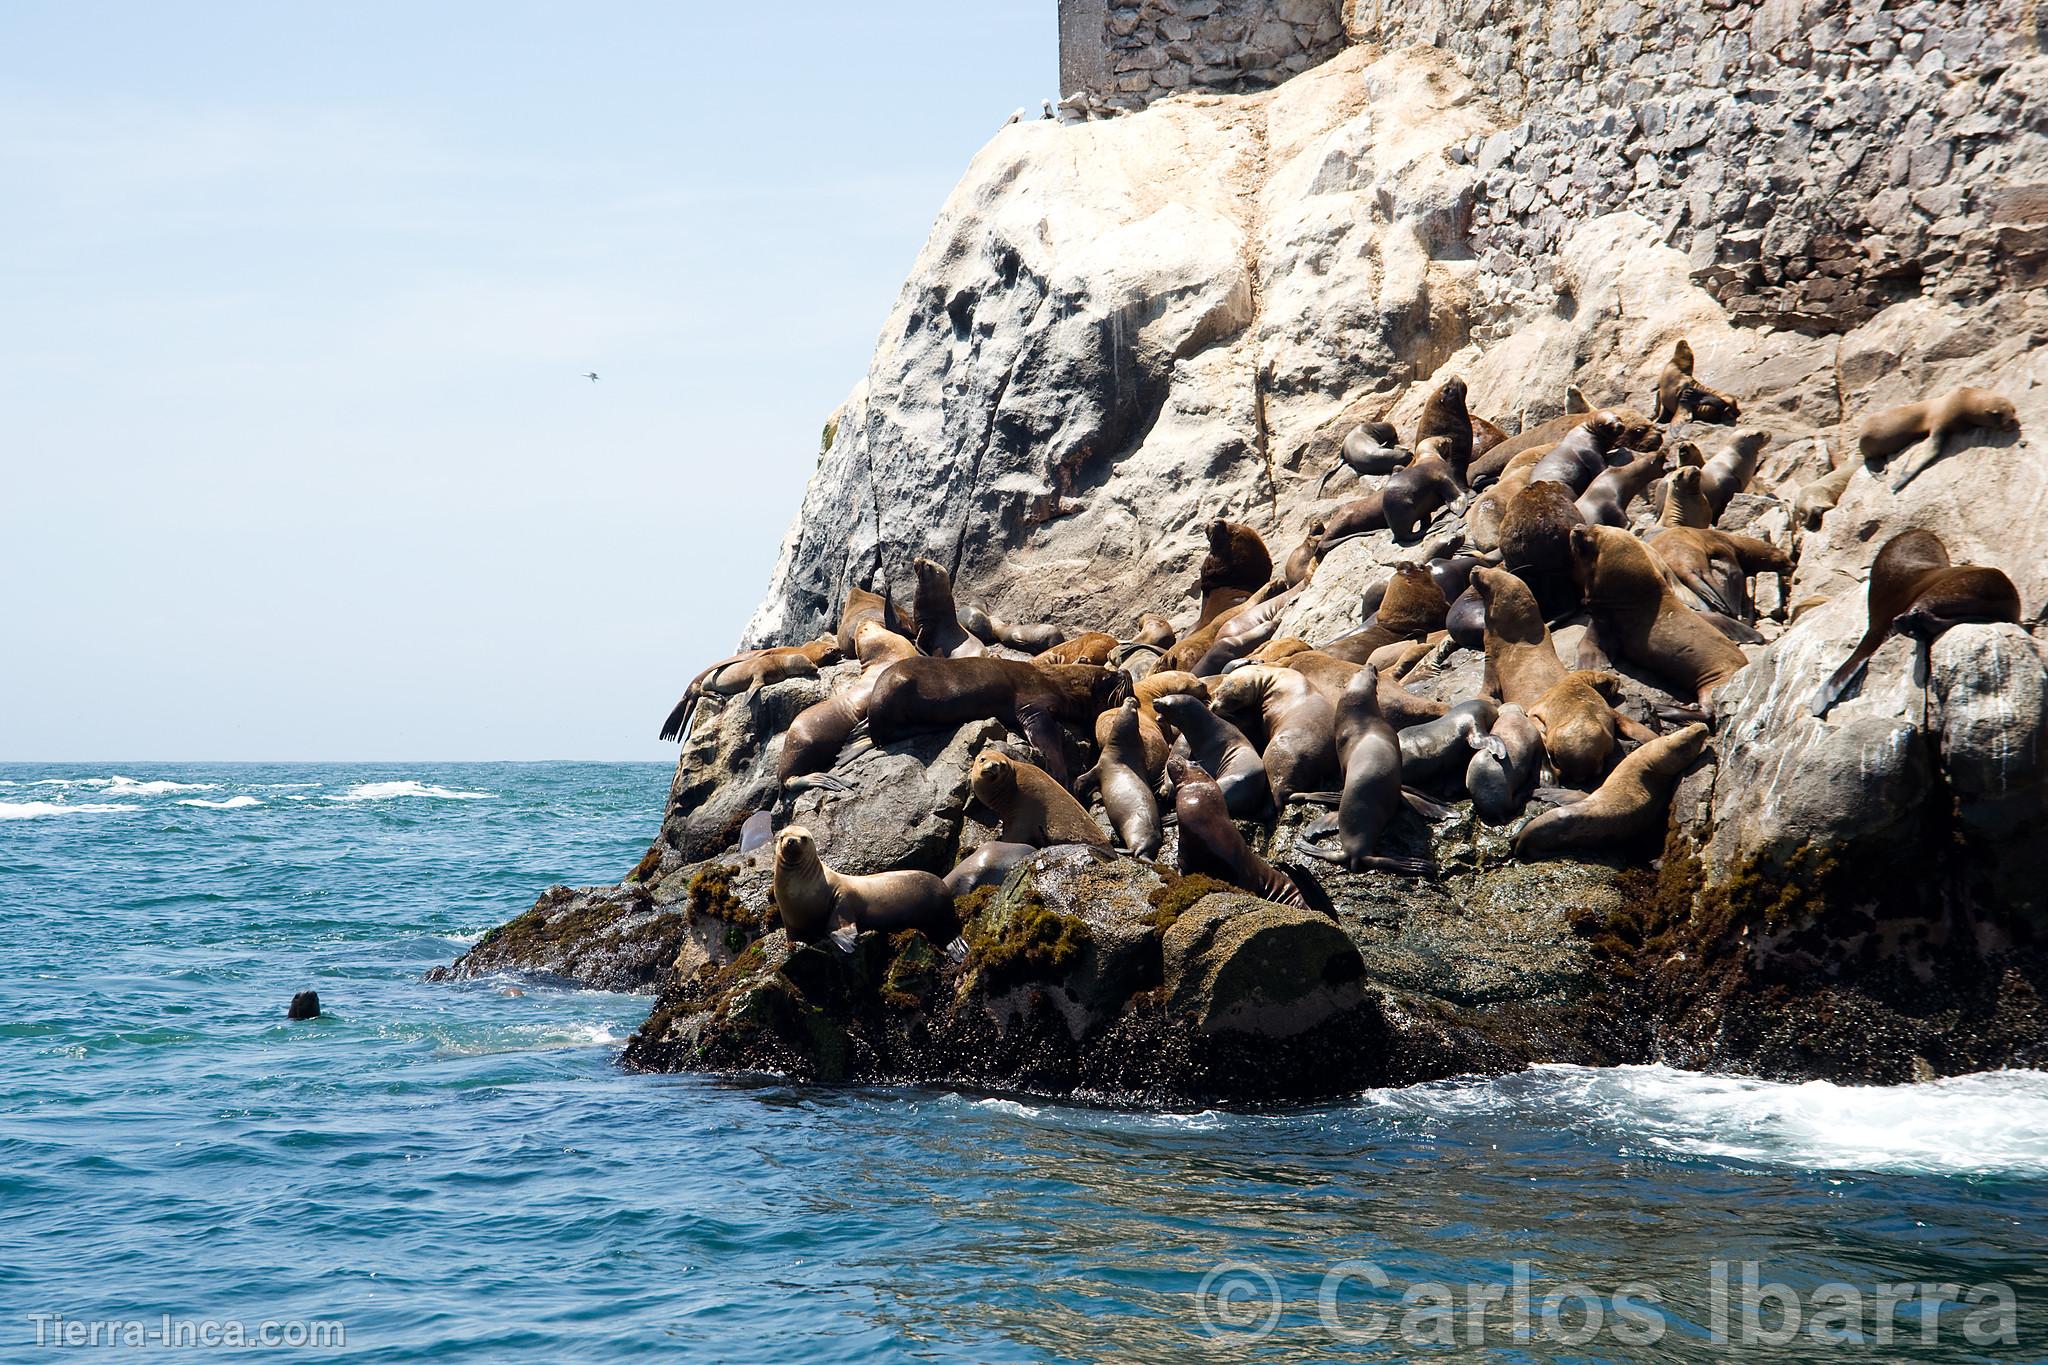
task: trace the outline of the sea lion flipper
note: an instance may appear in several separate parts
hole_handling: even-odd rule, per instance
[[[1404,786],[1401,790],[1401,796],[1411,809],[1426,819],[1437,820],[1447,818],[1455,814],[1454,808],[1412,788]]]
[[[1588,799],[1589,793],[1572,789],[1553,786],[1538,786],[1530,794],[1530,800],[1540,800],[1559,806],[1572,804]]]
[[[1289,802],[1300,801],[1318,805],[1333,806],[1340,804],[1342,796],[1341,791],[1319,791],[1311,792],[1297,791],[1289,794],[1288,798]]]

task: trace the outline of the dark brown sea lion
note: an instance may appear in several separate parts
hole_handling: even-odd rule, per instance
[[[1658,381],[1656,421],[1672,422],[1682,410],[1701,422],[1731,424],[1739,420],[1739,405],[1733,397],[1706,385],[1694,376],[1695,358],[1688,341],[1681,339],[1676,343],[1671,360],[1663,368]]]
[[[1401,446],[1394,428],[1384,421],[1369,421],[1360,424],[1347,434],[1341,447],[1339,461],[1326,472],[1317,487],[1316,497],[1322,496],[1330,479],[1346,467],[1361,475],[1384,475],[1392,472],[1412,458],[1411,452]]]
[[[1726,448],[1706,461],[1701,471],[1700,490],[1712,511],[1713,519],[1718,520],[1736,494],[1746,490],[1755,475],[1762,453],[1772,440],[1770,432],[1752,429],[1737,433]]]
[[[1403,781],[1421,787],[1434,782],[1447,773],[1456,773],[1461,779],[1470,757],[1472,736],[1488,733],[1500,710],[1493,700],[1482,697],[1456,703],[1439,719],[1399,730],[1398,735]]]
[[[1952,565],[1944,543],[1931,532],[1915,529],[1895,535],[1879,549],[1870,571],[1868,589],[1868,628],[1851,655],[1817,692],[1810,706],[1813,716],[1825,716],[1894,629],[1928,642],[1953,625],[1968,622],[2018,622],[2022,608],[2018,593],[2010,578],[1997,569],[1971,565]]]
[[[1874,466],[1922,440],[1931,437],[1930,447],[1916,460],[1903,462],[1890,483],[1896,492],[1943,455],[1948,437],[1963,430],[2019,431],[2020,426],[2013,402],[1992,391],[1964,386],[1940,398],[1884,409],[1867,419],[1859,437],[1859,450],[1865,462]]]
[[[857,931],[918,929],[937,944],[949,942],[959,930],[945,881],[929,872],[905,870],[862,876],[840,874],[823,863],[810,832],[802,826],[789,826],[776,835],[773,892],[776,909],[792,941],[817,942],[838,922],[850,923]]]
[[[1257,593],[1245,596],[1211,615],[1166,649],[1159,658],[1157,668],[1170,671],[1188,671],[1207,655],[1221,633],[1237,615],[1257,608],[1262,601],[1270,600],[1272,584],[1268,584]],[[1240,591],[1235,589],[1218,589],[1218,593]]]
[[[949,572],[937,562],[925,557],[918,557],[913,562],[917,580],[914,608],[919,627],[916,643],[925,654],[942,657],[978,657],[987,653],[984,645],[961,625]]]
[[[1215,589],[1238,589],[1248,592],[1255,592],[1271,579],[1273,567],[1270,554],[1258,532],[1247,525],[1216,517],[1206,528],[1209,550],[1200,567],[1195,593],[1205,598]]]
[[[1001,885],[1015,867],[1035,857],[1039,851],[1034,845],[991,840],[978,846],[943,878],[948,892],[956,899],[982,887]]]
[[[1066,639],[1040,653],[1035,661],[1040,664],[1083,664],[1099,666],[1105,665],[1120,643],[1113,635],[1098,631],[1086,631]]]
[[[1292,880],[1249,847],[1235,825],[1222,786],[1200,767],[1176,755],[1169,759],[1169,774],[1175,785],[1175,805],[1180,834],[1177,866],[1182,875],[1208,875],[1253,894],[1283,904],[1306,908],[1301,893]]]
[[[1138,701],[1134,696],[1115,710],[1105,711],[1096,720],[1095,737],[1100,757],[1093,768],[1076,780],[1076,794],[1084,800],[1089,791],[1098,791],[1104,808],[1125,849],[1145,859],[1158,852],[1162,837],[1162,821],[1152,782],[1146,775],[1147,758]]]
[[[1377,710],[1377,672],[1367,665],[1345,688],[1335,719],[1337,746],[1341,755],[1343,776],[1338,811],[1306,828],[1296,845],[1304,854],[1339,863],[1353,872],[1373,870],[1411,875],[1428,875],[1435,867],[1429,860],[1390,857],[1376,852],[1383,834],[1403,804],[1403,747],[1398,735]],[[1333,829],[1338,832],[1341,856],[1318,847],[1314,840]]]
[[[914,644],[872,620],[864,620],[855,628],[856,650],[863,668],[855,681],[800,712],[784,734],[778,758],[778,781],[786,791],[792,779],[829,770],[851,733],[866,718],[877,678],[892,663],[919,655]]]
[[[1301,588],[1297,587],[1245,606],[1217,622],[1213,638],[1201,657],[1187,667],[1187,671],[1205,677],[1218,673],[1272,638],[1280,618],[1299,596]]]
[[[1596,477],[1609,468],[1623,466],[1632,458],[1628,448],[1621,444],[1624,424],[1612,410],[1602,410],[1568,433],[1533,463],[1528,484],[1550,481],[1564,484],[1575,498],[1584,492]]]
[[[1387,527],[1387,515],[1382,492],[1376,491],[1344,503],[1323,518],[1325,530],[1315,543],[1317,557],[1323,557],[1337,544]]]
[[[1451,603],[1446,615],[1445,630],[1450,639],[1460,648],[1483,650],[1485,615],[1483,600],[1475,590],[1468,585]]]
[[[971,605],[962,609],[959,616],[961,624],[985,644],[1001,644],[1024,653],[1036,655],[1060,643],[1067,636],[1061,627],[1047,624],[1027,625],[1008,623],[992,616],[983,607]]]
[[[877,681],[869,705],[869,731],[877,743],[920,732],[954,727],[979,719],[995,719],[1036,747],[1053,780],[1064,783],[1067,777],[1062,724],[1091,729],[1096,714],[1122,700],[1130,681],[1121,673],[1089,665],[1049,665],[991,657],[958,659],[919,657],[892,664]]]
[[[1562,483],[1542,479],[1531,483],[1511,501],[1501,523],[1500,546],[1503,566],[1527,583],[1546,617],[1554,617],[1576,606],[1579,596],[1572,570],[1571,533],[1582,524],[1572,492]]]
[[[1467,485],[1476,490],[1498,480],[1513,461],[1527,452],[1552,446],[1595,414],[1589,409],[1580,409],[1539,424],[1502,442],[1470,464],[1466,472]],[[1612,407],[1602,410],[1612,412],[1622,423],[1621,445],[1637,452],[1657,449],[1663,439],[1662,432],[1650,419],[1627,407]]]
[[[1515,852],[1519,859],[1541,858],[1572,848],[1610,848],[1650,834],[1663,821],[1678,779],[1700,755],[1707,737],[1707,726],[1697,722],[1644,744],[1624,758],[1590,796],[1536,816],[1516,835]]]
[[[1706,609],[1744,622],[1755,616],[1747,579],[1758,571],[1789,575],[1794,567],[1791,557],[1767,541],[1708,528],[1669,527],[1644,542],[1669,571],[1672,578],[1694,596]]]
[[[802,646],[780,646],[739,652],[712,664],[695,676],[664,722],[658,737],[663,741],[679,740],[687,729],[699,699],[706,695],[733,696],[792,678],[817,676],[820,665],[838,661],[842,653],[836,635],[825,634]]]
[[[1059,782],[1036,765],[1017,759],[991,747],[978,754],[970,769],[970,787],[975,798],[1001,818],[999,840],[1043,847],[1059,843],[1110,844],[1110,839],[1084,808]]]
[[[1696,696],[1701,707],[1710,708],[1713,691],[1748,664],[1746,655],[1714,627],[1676,597],[1649,549],[1625,530],[1581,526],[1572,533],[1575,572],[1603,645],[1617,656],[1632,661],[1657,676],[1681,696]]]
[[[1426,401],[1416,429],[1415,446],[1419,456],[1426,442],[1433,438],[1445,438],[1449,445],[1440,452],[1440,457],[1448,464],[1462,490],[1465,472],[1473,456],[1474,436],[1471,416],[1466,406],[1467,386],[1462,378],[1453,375],[1436,388]]]
[[[1472,458],[1478,458],[1510,438],[1506,430],[1475,414],[1471,418],[1473,441]]]
[[[1321,516],[1311,516],[1305,524],[1303,541],[1289,554],[1282,571],[1283,583],[1291,589],[1312,580],[1321,556],[1317,545],[1327,529]]]
[[[1379,491],[1384,521],[1398,543],[1410,544],[1426,529],[1440,509],[1461,507],[1467,492],[1458,476],[1458,467],[1447,458],[1448,443],[1441,437],[1433,437],[1418,445],[1419,458],[1387,479]],[[1327,531],[1317,544],[1324,550],[1338,542],[1327,535]]]
[[[1211,710],[1242,728],[1254,723],[1265,736],[1260,751],[1275,806],[1282,809],[1296,793],[1327,790],[1339,772],[1333,731],[1335,716],[1331,706],[1305,676],[1294,670],[1271,666],[1255,666],[1229,673],[1211,685]]]
[[[1187,694],[1171,694],[1157,698],[1153,704],[1160,718],[1186,740],[1193,760],[1221,786],[1231,815],[1251,819],[1261,814],[1272,805],[1265,769],[1257,749],[1241,731],[1209,710],[1203,698]],[[1173,760],[1169,754],[1168,769],[1170,774]]]
[[[1477,816],[1488,825],[1506,824],[1520,813],[1539,775],[1545,752],[1540,729],[1519,705],[1503,704],[1488,734],[1471,738],[1473,753],[1465,774],[1465,785]]]
[[[1669,450],[1661,448],[1640,455],[1624,465],[1609,467],[1596,476],[1586,490],[1576,501],[1576,510],[1586,523],[1626,528],[1629,524],[1627,508],[1653,482],[1663,474],[1669,458]]]

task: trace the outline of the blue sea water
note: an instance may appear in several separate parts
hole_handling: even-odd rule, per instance
[[[43,1359],[66,1330],[131,1343],[138,1331],[211,1341],[339,1323],[343,1343],[260,1355],[387,1361],[606,1361],[658,1356],[705,1361],[1702,1360],[1729,1358],[1753,1297],[1767,1342],[1801,1315],[1791,1339],[1744,1359],[2039,1360],[2048,1352],[2048,1075],[2011,1072],[1887,1090],[1778,1085],[1649,1069],[1544,1068],[1508,1078],[1448,1082],[1275,1115],[1150,1114],[911,1090],[814,1089],[628,1073],[615,1060],[647,1001],[506,979],[437,986],[421,978],[552,883],[616,880],[654,832],[669,774],[659,765],[180,766],[0,765],[0,1360]],[[1973,1302],[1926,1315],[1926,1295],[1881,1313],[1886,1285],[1966,1286]],[[284,1004],[302,987],[319,990],[327,1015],[292,1025]],[[1828,1331],[1855,1324],[1864,1341],[1821,1345],[1815,1319]],[[177,1359],[249,1355],[200,1347]]]

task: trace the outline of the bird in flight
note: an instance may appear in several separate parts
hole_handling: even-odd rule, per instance
[[[593,371],[587,372],[582,376],[593,382],[599,381],[599,375]]]

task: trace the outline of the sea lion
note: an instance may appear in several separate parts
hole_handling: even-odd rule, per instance
[[[1035,661],[1040,664],[1082,664],[1098,666],[1106,665],[1120,643],[1113,635],[1098,631],[1084,631],[1041,652]]]
[[[1335,545],[1387,527],[1387,515],[1382,491],[1375,491],[1344,503],[1323,518],[1325,530],[1315,543],[1317,557],[1326,556]]]
[[[811,832],[801,826],[789,826],[776,835],[772,898],[791,941],[816,942],[825,937],[836,921],[850,923],[858,932],[918,929],[935,943],[948,943],[959,931],[944,880],[926,871],[904,870],[861,876],[841,874],[822,862]]]
[[[916,643],[925,654],[941,657],[980,657],[988,652],[982,642],[961,626],[949,571],[935,561],[921,556],[912,561],[917,581],[913,603],[918,626]]]
[[[1192,759],[1218,783],[1226,798],[1230,815],[1254,819],[1272,804],[1265,768],[1258,751],[1240,730],[1212,712],[1201,698],[1187,694],[1170,694],[1157,698],[1153,704],[1161,720],[1186,739]],[[1171,774],[1173,758],[1169,755],[1167,767]]]
[[[1675,345],[1673,355],[1661,372],[1657,386],[1656,421],[1671,422],[1684,410],[1698,421],[1731,425],[1739,419],[1739,405],[1733,397],[1706,385],[1694,376],[1695,356],[1687,340],[1681,338]]]
[[[742,822],[738,838],[738,851],[743,855],[769,843],[774,834],[774,812],[763,808],[752,813]]]
[[[1397,735],[1404,781],[1418,786],[1433,782],[1448,772],[1462,773],[1470,759],[1472,737],[1487,734],[1498,715],[1499,705],[1483,696],[1456,703],[1439,719],[1400,730]]]
[[[856,727],[866,719],[875,683],[886,666],[919,654],[913,642],[883,627],[877,619],[863,619],[855,629],[856,651],[863,668],[853,682],[798,713],[784,734],[777,764],[778,784],[788,794],[792,780],[829,770]]]
[[[1142,769],[1148,781],[1156,785],[1163,774],[1165,759],[1171,746],[1154,705],[1160,697],[1177,694],[1193,695],[1206,704],[1208,696],[1207,685],[1199,678],[1188,671],[1155,671],[1133,685],[1132,691],[1139,708],[1139,729],[1144,760]]]
[[[2015,432],[2021,429],[2013,402],[1992,391],[1964,386],[1940,398],[1884,409],[1866,420],[1859,438],[1859,450],[1865,463],[1874,467],[1906,448],[1931,437],[1929,448],[1916,460],[1903,462],[1890,483],[1895,493],[1942,456],[1947,439],[1957,432],[1974,429]]]
[[[1687,466],[1674,470],[1665,484],[1664,499],[1657,523],[1664,528],[1711,528],[1717,515],[1703,492],[1704,471],[1700,468]]]
[[[1493,695],[1527,710],[1568,673],[1557,654],[1544,617],[1532,592],[1516,574],[1504,569],[1481,567],[1472,572],[1471,587],[1484,605],[1483,649],[1486,657],[1485,686]]]
[[[1203,678],[1221,672],[1229,665],[1257,648],[1272,637],[1280,618],[1299,596],[1302,589],[1298,586],[1255,603],[1250,603],[1215,623],[1216,629],[1207,649],[1185,669]]]
[[[1147,859],[1158,852],[1163,833],[1160,811],[1147,770],[1146,742],[1142,733],[1139,701],[1133,696],[1116,709],[1103,712],[1096,720],[1095,737],[1100,756],[1095,766],[1076,780],[1076,794],[1085,800],[1087,792],[1097,791],[1112,824],[1127,851]]]
[[[1602,410],[1568,433],[1533,462],[1528,485],[1550,480],[1565,485],[1575,498],[1584,492],[1598,475],[1608,468],[1624,466],[1632,458],[1629,449],[1621,443],[1624,428],[1621,420],[1612,410]]]
[[[1663,820],[1678,779],[1700,755],[1707,737],[1707,726],[1694,722],[1677,731],[1649,741],[1625,757],[1590,796],[1536,816],[1525,825],[1515,839],[1515,856],[1526,860],[1545,857],[1569,848],[1606,848],[1648,834]]]
[[[1752,429],[1737,433],[1726,448],[1707,460],[1701,470],[1700,490],[1716,521],[1736,494],[1746,490],[1755,475],[1762,453],[1773,439],[1768,431]]]
[[[1451,376],[1432,392],[1426,401],[1416,429],[1415,448],[1419,456],[1431,438],[1444,438],[1449,444],[1440,451],[1440,457],[1448,464],[1462,492],[1465,471],[1473,456],[1474,437],[1471,416],[1466,406],[1467,386],[1461,377]]]
[[[1122,673],[1089,665],[1050,665],[991,657],[954,659],[918,657],[891,664],[877,680],[869,705],[869,731],[877,743],[924,731],[954,727],[979,719],[996,719],[1036,748],[1053,780],[1064,783],[1067,777],[1062,724],[1090,727],[1101,710],[1121,702],[1130,682]]]
[[[983,749],[970,768],[970,788],[975,798],[1001,818],[998,840],[1044,847],[1059,843],[1110,844],[1110,838],[1065,787],[1036,765],[1014,758],[994,748]]]
[[[1342,865],[1353,872],[1372,870],[1424,876],[1435,870],[1431,860],[1398,858],[1375,853],[1383,833],[1403,804],[1403,747],[1394,730],[1377,711],[1377,672],[1367,665],[1346,685],[1335,719],[1338,749],[1342,759],[1343,783],[1337,811],[1305,828],[1296,846],[1303,853]],[[1333,829],[1339,834],[1341,857],[1317,846],[1314,841]]]
[[[1563,483],[1547,480],[1532,481],[1511,501],[1501,522],[1500,545],[1503,566],[1526,582],[1547,617],[1554,617],[1576,606],[1579,596],[1572,574],[1571,532],[1582,524],[1571,490]]]
[[[1487,825],[1505,824],[1520,813],[1539,775],[1545,753],[1540,729],[1520,706],[1504,703],[1488,733],[1470,737],[1473,752],[1465,774],[1465,787],[1472,800],[1475,814]]]
[[[1039,850],[1030,844],[991,840],[980,845],[942,878],[948,892],[956,899],[982,887],[1001,885],[1015,867],[1035,857]]]
[[[1510,463],[1528,451],[1551,447],[1595,414],[1590,408],[1580,408],[1530,428],[1502,442],[1471,463],[1466,470],[1466,485],[1477,490],[1499,480]],[[1651,420],[1640,413],[1625,407],[1610,407],[1600,410],[1613,413],[1622,425],[1621,445],[1638,452],[1656,449],[1663,442],[1663,434]]]
[[[1306,907],[1300,891],[1291,879],[1251,849],[1237,829],[1222,786],[1201,767],[1175,754],[1169,761],[1169,774],[1175,785],[1175,810],[1180,833],[1177,863],[1182,876],[1207,874],[1257,896],[1286,905]]]
[[[1368,421],[1357,425],[1346,436],[1340,448],[1339,461],[1326,472],[1317,487],[1316,496],[1322,497],[1331,478],[1347,467],[1360,476],[1389,474],[1412,458],[1412,452],[1401,447],[1395,428],[1382,421]]]
[[[1323,653],[1354,663],[1361,663],[1387,644],[1420,639],[1442,628],[1449,605],[1432,575],[1419,564],[1403,563],[1395,566],[1370,624],[1321,646]]]
[[[699,700],[706,695],[733,696],[793,678],[818,676],[819,666],[837,661],[842,653],[836,635],[823,634],[803,646],[780,646],[739,652],[709,666],[696,675],[664,722],[658,737],[664,742],[681,738],[688,727]]]
[[[1895,628],[1928,643],[1950,626],[1967,622],[2018,622],[2022,605],[2011,579],[1995,568],[1952,564],[1945,546],[1932,532],[1914,529],[1893,536],[1878,551],[1868,576],[1868,628],[1853,652],[1817,692],[1809,708],[1815,717],[1824,717]]]
[[[1789,555],[1767,541],[1708,528],[1666,527],[1644,543],[1669,571],[1670,577],[1698,600],[1703,608],[1743,623],[1755,615],[1748,585],[1749,576],[1762,571],[1789,576],[1795,567]]]
[[[1047,624],[1027,625],[1007,623],[991,615],[979,605],[970,605],[961,610],[959,617],[961,624],[985,644],[1000,644],[1034,656],[1060,643],[1065,637],[1065,632],[1059,627]]]
[[[1845,492],[1856,468],[1855,462],[1846,460],[1825,474],[1803,485],[1795,498],[1794,517],[1796,523],[1808,530],[1818,530],[1825,513],[1835,507]]]
[[[1483,650],[1485,617],[1484,604],[1479,594],[1469,585],[1451,603],[1446,615],[1445,630],[1452,642],[1461,648]]]
[[[1447,703],[1414,694],[1385,672],[1378,676],[1377,704],[1382,715],[1397,730],[1435,720],[1447,713]],[[1364,664],[1339,658],[1321,651],[1309,650],[1289,656],[1282,665],[1307,677],[1334,710],[1344,689]]]
[[[1384,521],[1398,543],[1411,544],[1443,508],[1461,508],[1467,491],[1458,476],[1459,468],[1448,456],[1449,443],[1439,436],[1418,444],[1418,459],[1389,477],[1379,490]],[[1317,542],[1324,550],[1338,542],[1327,535]]]
[[[842,656],[851,656],[855,651],[857,629],[861,622],[870,620],[887,629],[910,638],[915,639],[914,624],[907,629],[887,595],[850,585],[835,632]]]
[[[1539,727],[1544,751],[1563,784],[1570,787],[1590,787],[1606,772],[1618,743],[1617,733],[1626,719],[1613,709],[1612,702],[1619,694],[1619,679],[1604,670],[1578,670],[1567,673],[1528,708],[1528,716]],[[1639,739],[1655,738],[1655,734],[1627,722]]]
[[[1166,617],[1156,614],[1148,613],[1141,616],[1133,642],[1139,645],[1164,651],[1176,642],[1177,634],[1171,622]]]
[[[1311,581],[1321,556],[1317,546],[1327,527],[1321,516],[1312,516],[1305,523],[1303,541],[1289,555],[1282,569],[1282,580],[1289,589]]]
[[[1243,728],[1246,721],[1256,718],[1265,738],[1260,750],[1275,808],[1283,809],[1297,792],[1326,790],[1337,775],[1338,767],[1333,731],[1335,716],[1331,706],[1305,676],[1294,670],[1270,666],[1255,666],[1230,673],[1211,686],[1211,710]]]
[[[1205,597],[1216,589],[1237,589],[1249,592],[1257,591],[1271,579],[1273,566],[1270,553],[1256,530],[1247,525],[1232,522],[1219,517],[1209,522],[1206,529],[1209,550],[1200,567],[1195,595]]]
[[[1626,528],[1629,524],[1627,508],[1653,482],[1663,474],[1669,458],[1669,449],[1660,449],[1639,455],[1625,465],[1608,467],[1595,477],[1575,504],[1579,516],[1588,524],[1599,524]]]
[[[1470,419],[1473,438],[1472,458],[1478,458],[1510,438],[1509,433],[1492,422],[1475,414]]]
[[[1728,639],[1675,596],[1650,550],[1624,529],[1582,526],[1572,532],[1575,573],[1605,648],[1649,670],[1681,695],[1695,695],[1701,708],[1710,708],[1713,691],[1748,664],[1746,655]]]

